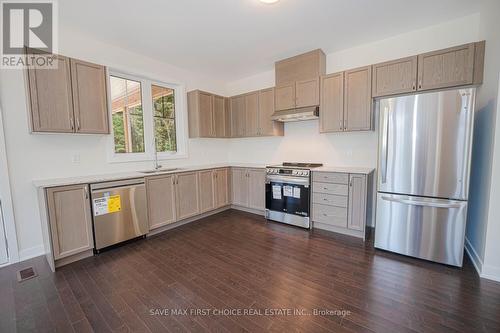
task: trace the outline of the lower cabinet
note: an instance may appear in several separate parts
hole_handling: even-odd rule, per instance
[[[174,183],[175,181],[175,175],[171,174],[156,176],[146,178],[146,187],[149,223],[150,230],[170,224],[176,221],[176,212],[175,189]]]
[[[198,176],[198,172],[188,172],[188,173],[175,174],[176,180],[175,178],[176,201],[176,212],[177,220],[185,219],[200,214],[200,203],[198,190],[199,186]]]
[[[218,169],[214,170],[215,180],[215,187],[214,185],[215,193],[214,195],[215,199],[215,208],[219,208],[230,204],[230,187],[229,170],[227,167],[222,169]]]
[[[198,173],[199,179],[199,187],[200,209],[200,213],[203,213],[215,209],[215,170],[203,170]]]
[[[312,197],[312,213],[313,227],[328,230],[362,238],[365,238],[365,226],[369,217],[367,213],[367,205],[369,204],[368,181],[371,176],[363,174],[353,174],[326,172],[313,172]]]
[[[265,178],[266,176],[265,169],[241,168],[232,168],[232,203],[235,205],[258,210],[265,210]]]
[[[91,206],[89,196],[88,185],[83,185],[78,185],[48,188],[46,191],[50,229],[50,234],[52,241],[52,248],[54,259],[57,260],[83,252],[94,248],[94,242],[92,228],[92,221]]]

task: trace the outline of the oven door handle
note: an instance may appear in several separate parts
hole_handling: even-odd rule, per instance
[[[293,177],[283,176],[273,175],[269,175],[265,178],[267,183],[271,182],[275,182],[287,184],[304,185],[310,185],[310,182],[308,178]]]

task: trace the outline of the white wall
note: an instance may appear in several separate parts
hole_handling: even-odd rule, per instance
[[[475,263],[480,273],[484,277],[500,281],[500,219],[500,208],[498,204],[500,200],[500,118],[498,114],[500,106],[499,95],[500,60],[500,22],[498,18],[500,11],[500,2],[493,0],[488,0],[481,10],[480,23],[480,37],[486,40],[485,69],[484,83],[478,90],[475,136],[473,156],[473,173],[470,196],[473,200],[470,205],[469,212],[469,221],[467,231],[468,249],[475,257]]]
[[[31,180],[36,179],[95,174],[144,169],[152,167],[152,162],[120,163],[108,163],[106,147],[108,136],[100,135],[79,135],[57,134],[33,135],[29,134],[23,73],[19,70],[2,70],[0,81],[0,101],[4,119],[5,137],[12,191],[12,195],[19,252],[21,259],[42,253],[42,240],[39,213],[35,189]],[[184,84],[187,90],[197,88],[219,93],[223,93],[224,85],[219,82],[201,77],[181,69],[88,38],[60,26],[60,53],[65,55],[106,65],[131,73],[139,74],[165,82]],[[162,162],[164,165],[201,164],[206,163],[223,162],[227,160],[227,140],[188,140],[189,159]],[[76,164],[71,162],[74,154],[80,155],[80,162]],[[177,110],[182,113],[187,110]]]

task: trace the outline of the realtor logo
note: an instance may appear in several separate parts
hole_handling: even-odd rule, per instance
[[[1,1],[2,31],[2,59],[1,64],[2,68],[17,68],[36,67],[53,68],[57,63],[51,55],[56,53],[57,40],[55,30],[56,17],[55,4],[53,1],[41,1],[37,2],[33,1],[28,2],[20,1]]]

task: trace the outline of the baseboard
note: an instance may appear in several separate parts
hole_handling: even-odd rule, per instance
[[[481,258],[479,256],[475,249],[470,242],[466,236],[465,241],[465,251],[468,255],[472,262],[479,276],[481,276],[483,267],[483,262]]]
[[[250,208],[233,204],[231,207],[233,209],[242,211],[258,215],[265,216],[265,210],[262,210]]]
[[[500,282],[500,268],[498,267],[491,266],[487,265],[483,265],[483,270],[481,274],[480,273],[481,278],[486,278],[484,279],[492,280],[498,282]]]
[[[33,247],[25,249],[19,251],[19,262],[23,261],[36,257],[40,256],[45,254],[45,249],[43,244],[40,244],[40,245]]]

